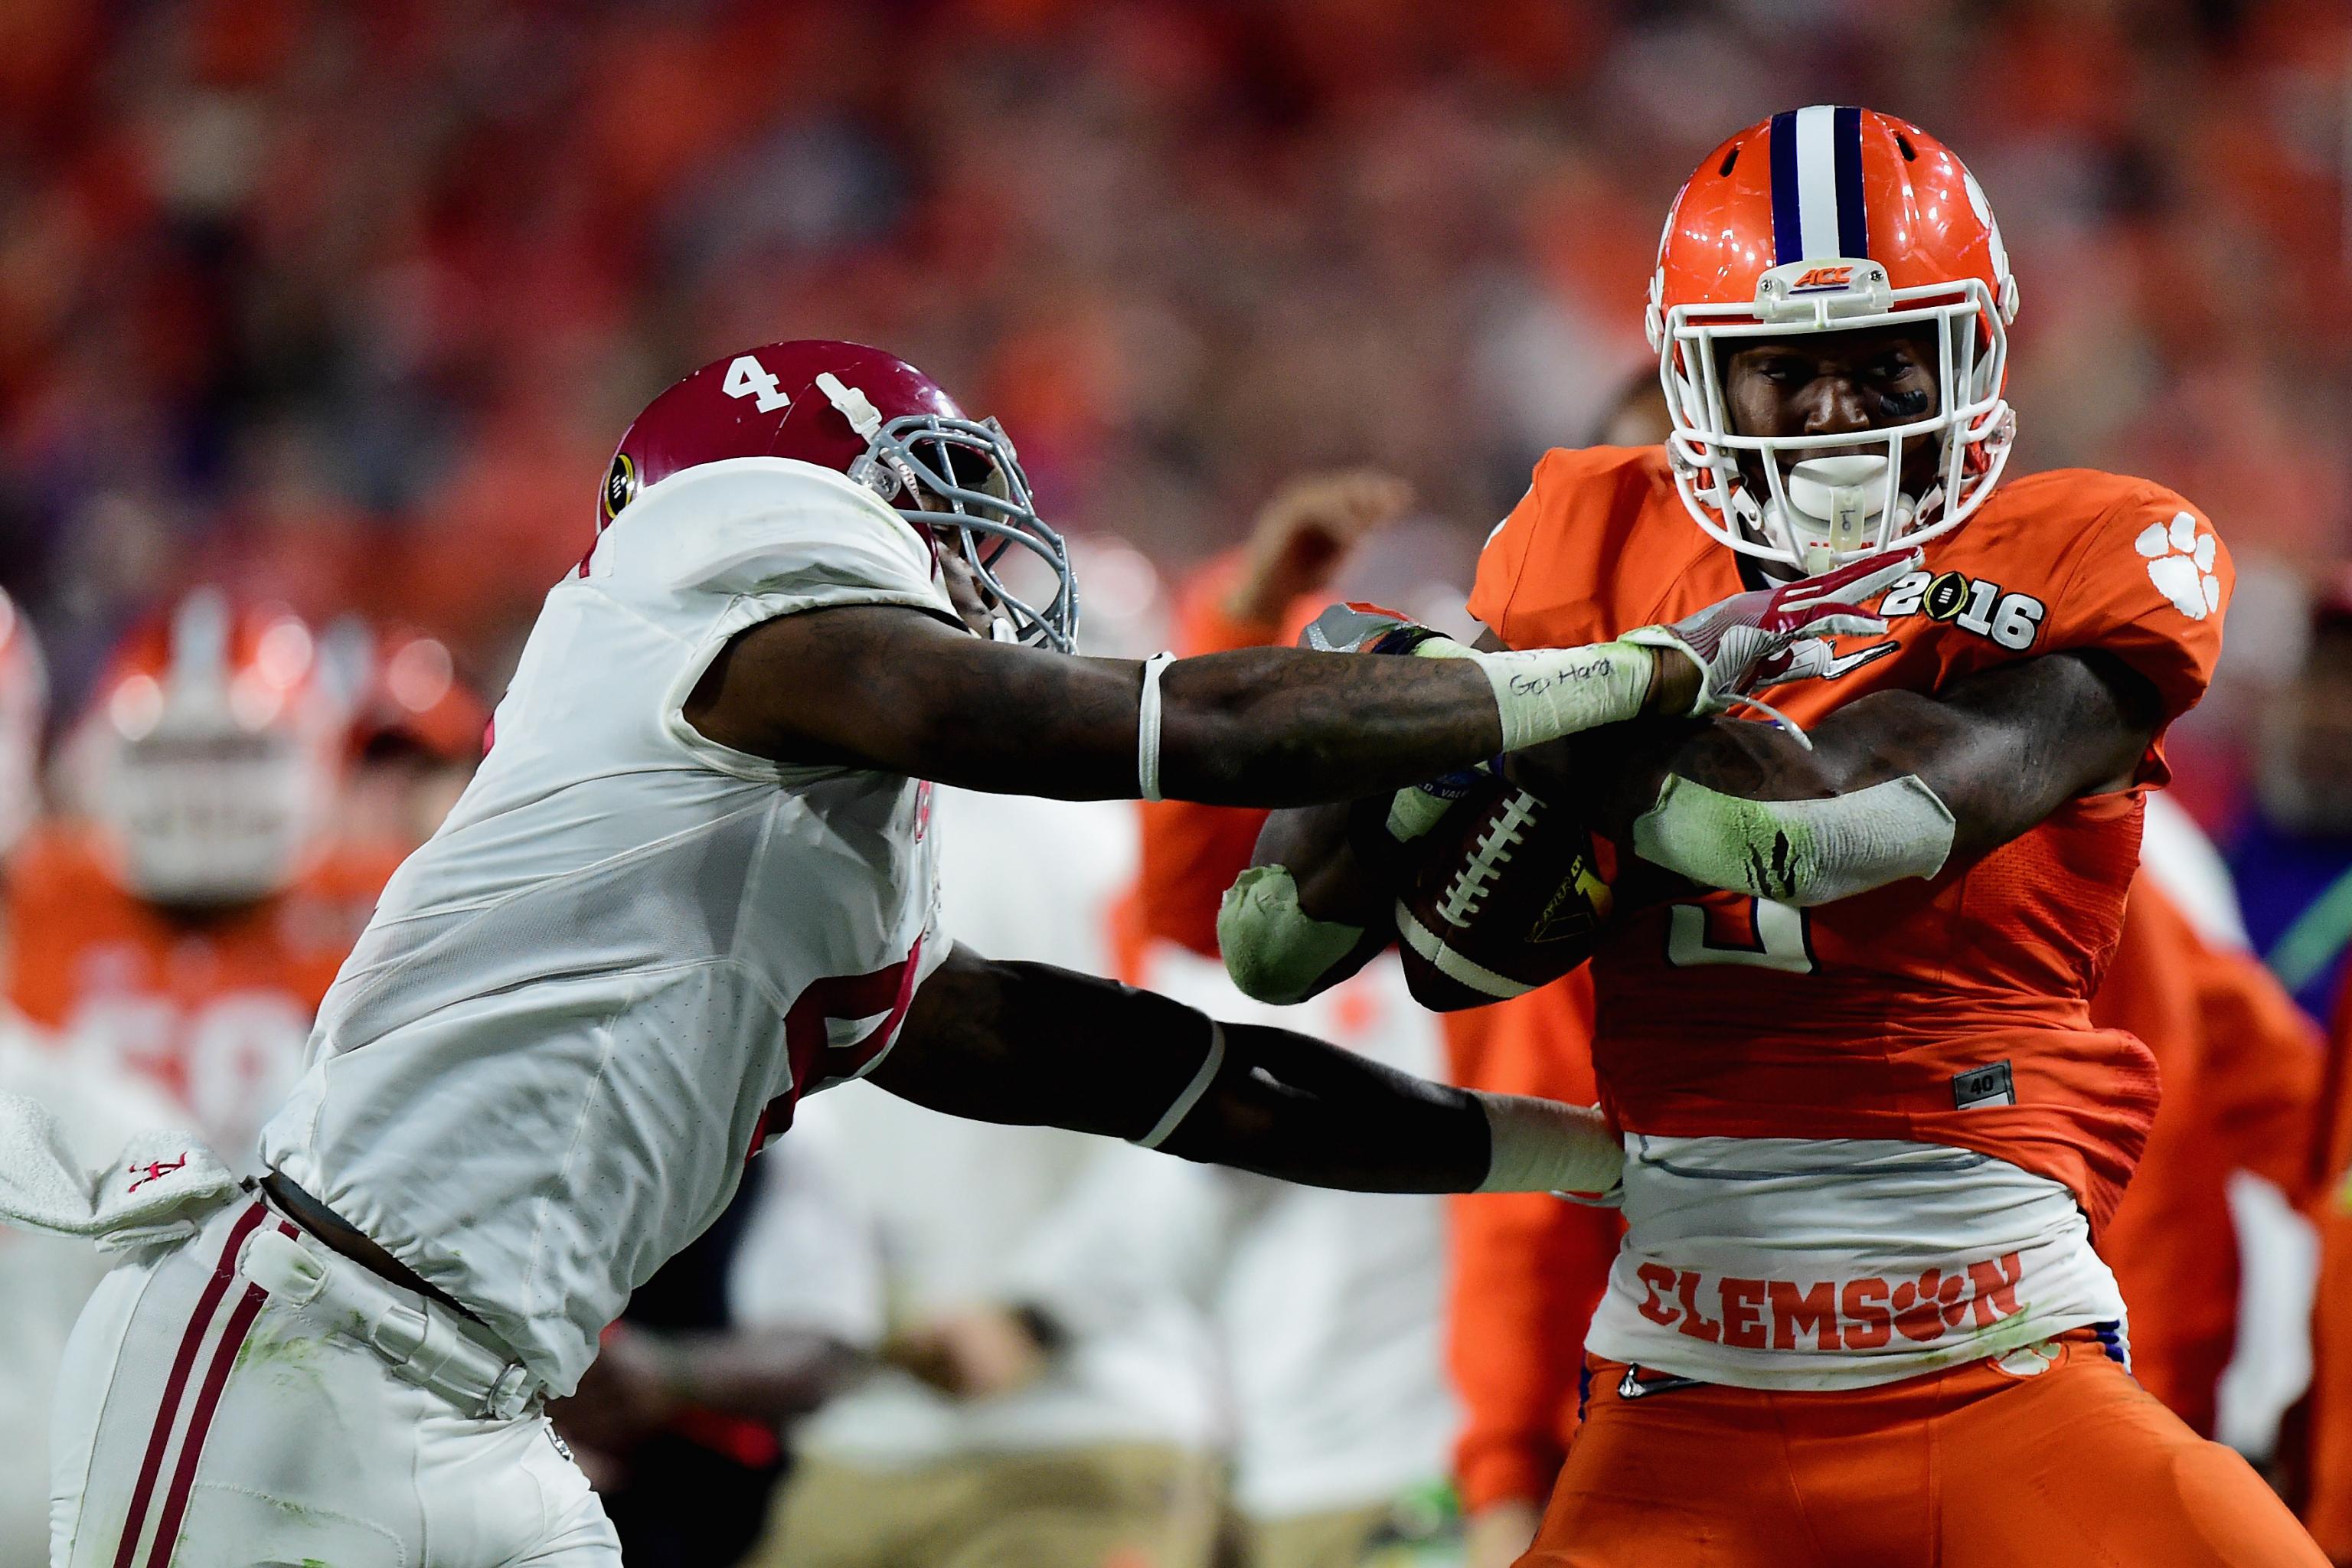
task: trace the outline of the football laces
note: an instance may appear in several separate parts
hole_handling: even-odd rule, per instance
[[[1454,877],[1436,911],[1440,918],[1456,927],[1465,927],[1476,913],[1495,880],[1510,859],[1513,847],[1520,844],[1539,806],[1536,798],[1523,791],[1517,792],[1479,837],[1473,853]]]

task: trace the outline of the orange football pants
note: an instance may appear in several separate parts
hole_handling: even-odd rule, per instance
[[[1784,1394],[1708,1384],[1655,1387],[1629,1400],[1621,1389],[1625,1365],[1589,1357],[1590,1399],[1537,1540],[1518,1568],[2327,1568],[2326,1560],[2276,1496],[2236,1453],[2198,1436],[2113,1362],[2086,1330],[1994,1362],[1980,1361],[1872,1389]]]

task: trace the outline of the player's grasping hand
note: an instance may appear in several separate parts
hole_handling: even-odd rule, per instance
[[[1397,477],[1373,468],[1303,476],[1280,487],[1258,513],[1235,580],[1223,607],[1235,620],[1270,626],[1280,620],[1290,605],[1322,589],[1343,557],[1360,542],[1402,513],[1413,498],[1410,484]]]

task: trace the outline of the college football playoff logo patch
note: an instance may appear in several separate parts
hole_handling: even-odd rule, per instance
[[[603,508],[605,518],[610,521],[635,498],[638,486],[637,469],[633,460],[626,453],[617,453],[614,458],[603,488]]]

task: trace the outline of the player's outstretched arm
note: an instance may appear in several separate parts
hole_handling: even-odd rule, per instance
[[[1251,647],[1170,663],[1073,658],[970,636],[989,623],[960,561],[947,561],[948,586],[967,629],[912,607],[857,605],[779,616],[742,631],[713,661],[685,704],[685,718],[710,741],[785,763],[866,767],[979,789],[1073,798],[1175,797],[1210,804],[1276,806],[1352,798],[1415,783],[1534,744],[1650,713],[1713,712],[1828,633],[1884,629],[1851,603],[1885,587],[1914,558],[1894,551],[1793,585],[1736,595],[1672,626],[1643,627],[1613,641],[1573,648],[1475,651],[1415,632],[1418,658],[1357,659],[1328,652]],[[1385,645],[1398,619],[1341,608],[1318,647]]]
[[[2036,826],[2069,798],[2127,788],[2162,714],[2155,688],[2119,659],[2095,650],[2072,650],[2010,663],[1953,683],[1939,694],[1878,691],[1839,708],[1811,731],[1811,751],[1777,728],[1744,721],[1644,723],[1516,758],[1513,772],[1535,793],[1580,792],[1595,825],[1649,860],[1704,884],[1801,905],[1825,902],[1981,856]]]
[[[871,1075],[881,1088],[939,1111],[994,1122],[1054,1125],[1138,1142],[1191,1160],[1226,1164],[1309,1184],[1363,1191],[1432,1192],[1544,1190],[1602,1191],[1615,1184],[1622,1151],[1597,1111],[1525,1097],[1482,1095],[1418,1079],[1299,1034],[1253,1025],[1214,1025],[1202,1014],[1161,996],[1038,963],[989,962],[959,947],[918,992],[896,1045]]]
[[[1142,787],[1145,666],[1135,661],[1085,658],[983,641],[916,609],[856,605],[768,620],[740,635],[714,662],[686,707],[688,721],[710,740],[783,762],[869,767],[976,789],[1071,798],[1134,798]],[[1357,658],[1272,647],[1213,654],[1168,664],[1157,683],[1157,795],[1215,804],[1273,805],[1345,797],[1406,784],[1496,754],[1507,731],[1496,682],[1476,661]],[[1647,648],[1612,646],[1612,652],[1581,660],[1555,649],[1527,671],[1530,687],[1513,716],[1520,739],[1565,733],[1580,710],[1591,723],[1632,716],[1649,705],[1660,660]]]

